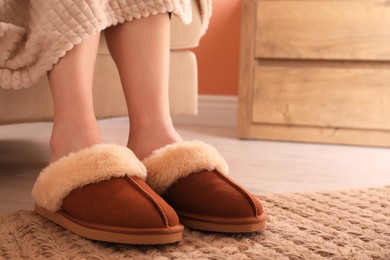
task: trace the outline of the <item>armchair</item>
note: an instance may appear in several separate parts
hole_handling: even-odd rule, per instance
[[[171,41],[170,96],[170,108],[173,115],[182,115],[195,114],[197,110],[197,66],[195,54],[188,49],[197,47],[201,38],[207,27],[211,12],[211,0],[199,0],[197,1],[192,1],[193,21],[190,25],[183,25],[177,17],[172,16],[171,27],[172,31],[171,36]],[[45,77],[32,87],[27,89],[17,90],[8,90],[0,89],[0,124],[6,124],[48,121],[52,120],[53,107],[52,100],[47,78]],[[103,35],[102,35],[97,58],[95,70],[94,87],[94,98],[95,112],[98,119],[123,116],[127,115],[126,105],[122,92],[119,77],[114,63],[108,51]]]

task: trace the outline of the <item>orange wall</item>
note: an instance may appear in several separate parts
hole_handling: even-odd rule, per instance
[[[213,0],[213,15],[210,22],[209,28],[206,34],[202,39],[199,47],[194,50],[198,58],[199,76],[199,93],[213,95],[238,95],[239,62],[240,28],[240,18],[241,0]]]

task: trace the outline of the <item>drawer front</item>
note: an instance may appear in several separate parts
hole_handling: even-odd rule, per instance
[[[301,66],[297,65],[272,64],[274,65],[261,65],[256,68],[255,76],[252,119],[253,123],[261,123],[294,126],[307,126],[333,128],[390,130],[390,68],[384,68],[346,67],[342,65],[330,67],[323,66],[318,67],[307,64]]]
[[[311,0],[297,0],[293,1],[277,0],[259,0],[257,7],[256,52],[257,58],[316,59],[343,60],[377,60],[390,61],[390,5],[388,0],[327,0],[323,1]]]

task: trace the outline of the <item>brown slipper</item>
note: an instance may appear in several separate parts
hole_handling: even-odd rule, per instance
[[[143,161],[148,171],[147,183],[171,205],[179,216],[181,223],[187,227],[206,231],[229,232],[251,232],[264,230],[267,217],[259,200],[227,176],[228,168],[225,161],[213,146],[198,141],[184,142],[168,145],[156,151]]]
[[[42,216],[67,229],[83,237],[95,240],[131,244],[165,244],[181,241],[183,228],[174,210],[144,182],[146,175],[146,170],[144,166],[129,149],[122,146],[101,144],[77,152],[64,157],[50,165],[41,172],[32,190],[32,194],[36,202],[35,211]]]

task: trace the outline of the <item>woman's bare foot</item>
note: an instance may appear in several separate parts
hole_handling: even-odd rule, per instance
[[[51,154],[51,162],[54,162],[64,156],[82,149],[93,146],[93,145],[103,143],[103,139],[100,133],[98,125],[96,120],[88,123],[84,122],[80,122],[76,120],[72,120],[66,124],[54,124],[52,135],[50,140]]]
[[[132,127],[130,134],[128,143],[128,147],[132,150],[139,159],[142,160],[149,156],[155,150],[169,144],[182,141],[182,139],[175,129],[172,124],[151,122],[149,125],[146,124],[142,126]]]

